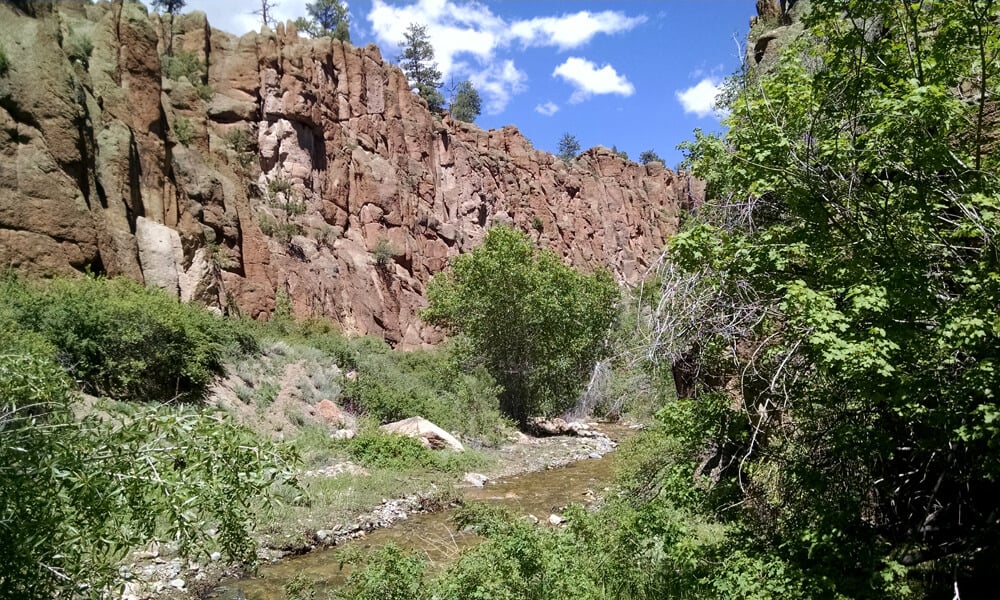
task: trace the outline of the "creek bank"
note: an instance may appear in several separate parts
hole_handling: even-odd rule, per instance
[[[503,480],[531,473],[565,467],[574,463],[601,458],[617,446],[617,440],[629,433],[628,426],[590,423],[579,430],[588,432],[582,436],[570,431],[563,434],[538,437],[518,433],[514,443],[495,449],[481,449],[493,463],[476,474],[485,477],[484,487],[480,488],[469,482],[459,483],[447,490],[435,488],[398,498],[386,499],[372,509],[355,515],[352,522],[331,523],[308,533],[304,542],[284,545],[263,544],[258,552],[262,564],[274,564],[286,559],[365,538],[372,532],[390,527],[417,515],[426,515],[458,506],[463,492],[476,489],[489,491],[490,487]],[[241,570],[221,562],[215,554],[207,561],[190,561],[164,555],[171,554],[169,547],[157,548],[134,555],[132,563],[124,567],[131,575],[123,594],[123,600],[144,600],[156,598],[182,598],[205,597],[225,579],[237,579],[248,575]],[[304,472],[304,477],[365,477],[368,473],[358,465],[343,462]]]

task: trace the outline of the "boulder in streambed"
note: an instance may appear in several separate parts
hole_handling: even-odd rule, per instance
[[[421,417],[417,416],[380,426],[380,429],[385,432],[398,434],[419,439],[424,446],[430,449],[440,449],[447,448],[457,452],[464,452],[464,446],[452,435],[440,427]]]
[[[488,479],[485,475],[477,473],[472,472],[468,472],[463,476],[463,481],[475,487],[479,488],[483,487]]]

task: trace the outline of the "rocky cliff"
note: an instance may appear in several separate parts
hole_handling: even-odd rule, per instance
[[[9,67],[0,76],[0,263],[40,275],[94,272],[132,277],[190,299],[257,317],[274,310],[277,293],[286,293],[296,315],[323,315],[338,321],[346,331],[380,336],[408,347],[438,340],[441,334],[421,324],[417,316],[426,282],[456,254],[473,249],[492,224],[514,224],[579,268],[607,265],[623,282],[636,282],[678,222],[679,212],[702,192],[698,184],[655,163],[646,166],[624,161],[606,149],[594,148],[569,165],[536,149],[513,127],[488,131],[430,113],[395,66],[384,63],[376,47],[358,48],[332,40],[305,40],[289,26],[237,38],[211,28],[201,12],[180,16],[173,24],[173,59],[164,58],[171,41],[171,23],[136,3],[0,3],[0,43]]]

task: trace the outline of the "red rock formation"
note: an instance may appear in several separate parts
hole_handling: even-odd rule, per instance
[[[297,315],[323,315],[338,321],[346,331],[379,336],[409,346],[438,341],[441,333],[423,325],[417,316],[427,281],[455,255],[473,249],[492,225],[502,223],[518,226],[578,268],[606,265],[624,282],[635,283],[677,225],[679,211],[702,193],[698,183],[659,166],[631,163],[602,148],[590,149],[570,165],[536,149],[513,127],[487,131],[429,113],[396,67],[383,62],[377,47],[357,48],[334,40],[302,40],[291,27],[237,38],[210,28],[200,12],[176,20],[174,48],[208,60],[207,75],[199,82],[162,80],[158,74],[168,26],[136,4],[106,3],[90,6],[60,2],[32,17],[0,4],[1,38],[17,40],[7,51],[13,68],[0,82],[0,160],[0,261],[38,273],[67,273],[87,267],[170,287],[184,297],[264,317],[273,310],[276,291],[286,291]],[[138,222],[149,233],[157,223],[178,232],[182,253],[141,247],[166,235],[136,235]],[[67,58],[68,31],[90,35],[95,48],[87,64]],[[242,151],[239,130],[250,140],[249,152]]]

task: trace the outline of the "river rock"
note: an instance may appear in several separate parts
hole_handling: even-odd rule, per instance
[[[380,429],[385,432],[398,434],[419,439],[424,446],[432,450],[446,448],[459,452],[464,452],[464,446],[452,435],[440,427],[421,417],[417,416],[381,426]]]
[[[486,476],[482,474],[469,472],[464,475],[463,480],[468,483],[475,487],[483,487],[488,479]]]
[[[555,526],[560,525],[566,521],[561,515],[553,514],[549,514],[548,521],[550,525]]]
[[[322,399],[316,405],[316,409],[321,418],[329,425],[344,425],[349,426],[353,425],[353,418],[342,410],[337,404],[328,399]]]
[[[347,440],[352,439],[356,436],[356,432],[352,429],[339,429],[331,433],[331,438],[339,440]]]

